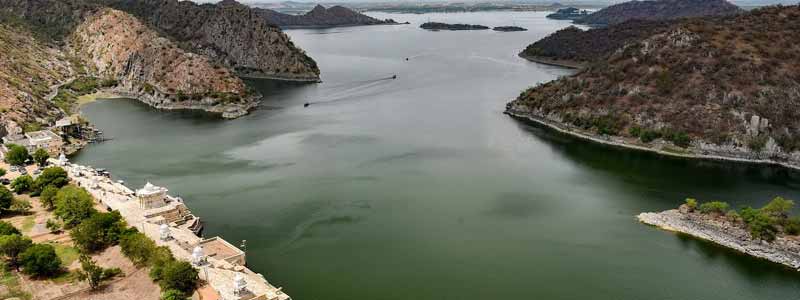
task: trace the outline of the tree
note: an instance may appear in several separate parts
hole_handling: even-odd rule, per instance
[[[0,177],[4,176],[7,172],[5,169],[1,168],[0,169]]]
[[[35,244],[31,246],[21,254],[19,259],[24,273],[34,276],[40,276],[45,277],[57,274],[61,268],[61,260],[56,254],[53,246],[48,244]]]
[[[20,255],[32,246],[32,242],[30,238],[24,237],[18,234],[14,234],[10,235],[0,236],[0,253],[1,253],[8,258],[11,265],[18,269],[19,265]]]
[[[0,185],[0,212],[1,214],[2,210],[6,210],[10,208],[13,202],[14,198],[12,193],[4,186]]]
[[[39,148],[33,153],[32,157],[34,162],[38,164],[38,165],[42,167],[46,165],[49,158],[50,157],[48,152],[44,149],[43,148]]]
[[[82,281],[87,281],[89,284],[91,289],[96,290],[102,282],[110,279],[120,274],[121,270],[118,268],[105,269],[97,265],[88,255],[82,254],[79,258],[81,265],[81,270],[77,271],[78,279]]]
[[[153,256],[153,254],[156,250],[156,245],[153,241],[143,234],[138,232],[134,232],[124,235],[120,238],[119,243],[122,253],[127,257],[135,264],[139,266],[143,266],[149,262]]]
[[[91,253],[102,250],[118,242],[121,234],[124,230],[126,226],[119,212],[114,211],[109,213],[95,213],[73,228],[70,234],[76,246],[83,251],[87,253]]]
[[[161,300],[186,300],[188,297],[182,292],[178,290],[172,289],[168,290],[167,290],[162,293]]]
[[[697,200],[693,198],[687,198],[685,201],[686,204],[689,212],[693,212],[697,207]]]
[[[14,144],[10,144],[7,146],[9,150],[5,156],[5,161],[11,165],[23,165],[28,158],[29,154],[26,148],[22,146]]]
[[[159,284],[162,290],[170,290],[172,289],[177,290],[189,295],[194,291],[199,280],[198,271],[189,262],[172,260],[173,261],[165,266],[162,272]]]
[[[788,200],[781,197],[776,197],[771,201],[763,207],[760,210],[772,216],[784,219],[788,218],[788,214],[792,209],[795,203],[791,200]]]
[[[55,207],[54,214],[63,221],[65,228],[71,228],[79,224],[85,219],[91,216],[95,211],[93,207],[94,204],[91,195],[83,189],[75,186],[70,185],[62,188],[56,195]]]
[[[37,178],[34,183],[33,189],[37,194],[42,192],[45,187],[49,186],[53,186],[57,188],[61,188],[69,183],[69,178],[67,172],[63,168],[59,167],[49,167],[44,170]]]
[[[12,201],[12,205],[10,206],[10,210],[14,211],[17,213],[26,213],[32,208],[31,204],[28,200],[22,199],[16,199],[16,198]]]
[[[712,213],[721,214],[725,213],[729,208],[729,204],[724,202],[716,201],[711,201],[713,202],[709,202],[701,204],[699,208],[701,212],[701,213],[708,214]]]
[[[10,235],[15,234],[21,234],[19,230],[9,223],[5,221],[0,221],[0,236]]]
[[[751,236],[755,239],[770,241],[774,240],[777,229],[775,226],[775,220],[768,214],[758,209],[754,209],[750,207],[743,207],[740,214],[743,221],[746,223]]]
[[[13,190],[18,194],[22,194],[27,192],[31,190],[33,186],[34,182],[33,178],[29,175],[24,175],[17,177],[10,185]]]
[[[60,189],[52,185],[47,185],[40,194],[40,201],[43,207],[51,211],[54,207],[56,195]]]

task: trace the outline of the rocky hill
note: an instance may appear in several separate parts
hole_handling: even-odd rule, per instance
[[[254,10],[272,24],[282,27],[327,27],[344,26],[367,25],[398,24],[392,19],[381,20],[356,12],[348,8],[341,6],[334,6],[327,8],[321,5],[317,5],[310,11],[301,15],[294,15],[282,13],[273,10],[257,8]]]
[[[710,16],[721,16],[734,14],[742,12],[739,8],[725,0],[648,0],[644,1],[633,1],[616,4],[600,10],[582,18],[576,19],[574,23],[596,25],[607,25],[618,24],[632,19],[645,20],[666,20],[691,17]]]
[[[0,68],[0,133],[10,134],[22,132],[23,127],[50,123],[63,116],[63,112],[48,100],[51,93],[51,87],[70,78],[72,68],[64,53],[58,49],[41,43],[32,37],[32,33],[24,27],[16,25],[12,26],[0,24]]]
[[[202,109],[207,111],[221,113],[227,117],[236,117],[244,114],[257,103],[255,96],[248,93],[243,82],[226,68],[211,62],[204,56],[184,51],[168,39],[160,36],[133,16],[124,12],[108,8],[104,8],[85,18],[84,22],[78,25],[68,40],[70,51],[84,63],[95,77],[112,79],[119,82],[114,91],[132,96],[155,107],[167,109],[183,108]]]
[[[575,75],[540,85],[525,91],[506,108],[508,113],[600,141],[681,155],[733,159],[772,161],[800,168],[800,44],[800,6],[760,8],[745,14],[712,19],[689,19],[673,24],[660,33],[628,44],[605,59],[591,65]]]
[[[528,46],[519,55],[530,60],[571,67],[582,67],[589,63],[606,57],[627,43],[641,39],[663,31],[670,26],[670,21],[658,21],[630,20],[625,22],[605,27],[583,30],[573,26],[560,30]]]
[[[205,4],[199,5],[191,1],[165,0],[101,0],[104,4],[135,15],[167,35],[187,51],[208,56],[214,61],[234,69],[238,75],[248,77],[260,77],[309,81],[319,81],[319,70],[315,61],[306,55],[304,51],[294,45],[288,36],[277,27],[267,22],[256,10],[232,0],[227,0],[214,4]]]

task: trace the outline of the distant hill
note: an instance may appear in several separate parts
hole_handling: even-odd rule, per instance
[[[341,6],[334,6],[327,8],[321,5],[317,5],[310,11],[301,15],[294,15],[282,13],[270,9],[258,8],[254,9],[257,13],[271,23],[281,27],[326,27],[345,26],[366,25],[397,24],[394,20],[390,19],[384,20],[380,20],[354,11],[348,8]]]
[[[587,10],[583,10],[573,7],[559,9],[554,13],[549,14],[545,17],[552,19],[563,20],[574,20],[586,17],[589,14]]]
[[[560,30],[528,46],[521,52],[520,56],[531,60],[572,67],[578,67],[605,57],[629,42],[649,36],[667,29],[671,21],[654,21],[630,20],[620,24],[587,30],[583,30],[573,26]]]
[[[576,19],[575,23],[581,24],[598,25],[610,25],[622,23],[631,19],[648,20],[666,20],[690,17],[709,16],[721,16],[734,14],[742,12],[739,8],[725,0],[649,0],[647,1],[633,1],[616,4],[600,10],[580,19]]]
[[[632,41],[609,56],[590,65],[577,74],[531,88],[525,91],[506,108],[509,113],[538,120],[576,132],[581,132],[618,143],[651,148],[684,155],[707,155],[740,159],[767,159],[800,167],[800,43],[800,6],[762,8],[732,16],[705,19],[695,18],[676,22],[651,36]]]

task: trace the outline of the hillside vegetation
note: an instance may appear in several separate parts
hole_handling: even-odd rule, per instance
[[[622,23],[629,20],[666,20],[695,17],[708,16],[725,16],[740,13],[741,9],[725,0],[647,0],[645,1],[631,1],[618,4],[607,7],[582,18],[576,19],[574,23],[594,25],[610,25]]]
[[[685,148],[690,152],[750,158],[772,159],[797,164],[800,157],[800,101],[800,26],[800,8],[796,6],[761,8],[745,14],[714,19],[688,19],[668,27],[662,32],[629,44],[573,76],[563,78],[526,90],[508,106],[509,111],[545,119],[600,134],[625,137],[644,144],[664,140]]]

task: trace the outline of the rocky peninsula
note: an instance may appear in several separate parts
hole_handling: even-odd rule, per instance
[[[721,210],[714,211],[714,208],[708,207],[705,211],[691,208],[690,204],[684,204],[679,208],[656,213],[652,212],[641,213],[636,217],[640,222],[658,227],[665,230],[682,233],[727,247],[742,253],[787,266],[800,272],[800,238],[795,234],[786,233],[788,227],[797,225],[779,224],[767,225],[775,228],[774,236],[769,238],[763,237],[755,238],[752,228],[760,217],[752,217],[753,221],[748,221],[743,212],[730,211],[726,214]],[[764,212],[765,208],[755,210],[767,219],[776,218]],[[726,206],[723,202],[716,202],[717,205]]]
[[[491,28],[482,25],[460,24],[451,24],[435,22],[426,22],[420,26],[420,28],[428,30],[436,31],[443,30],[457,31],[464,30],[487,30]]]

